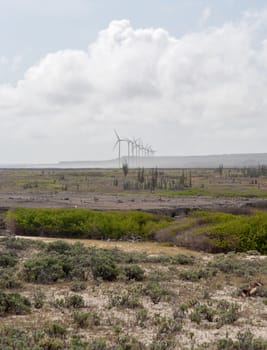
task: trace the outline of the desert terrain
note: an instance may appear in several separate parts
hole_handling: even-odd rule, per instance
[[[0,350],[103,350],[142,349],[146,350],[191,349],[229,350],[242,349],[267,349],[267,264],[265,240],[267,179],[262,172],[233,169],[168,169],[152,170],[128,169],[127,174],[121,169],[109,170],[1,169],[0,174],[0,222],[1,226],[0,253]],[[254,235],[254,242],[248,239],[247,231]]]

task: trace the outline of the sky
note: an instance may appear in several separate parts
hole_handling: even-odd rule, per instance
[[[158,155],[195,155],[267,152],[267,0],[74,0],[0,0],[0,163],[48,163],[66,160],[99,160],[117,158],[117,150],[112,148],[116,140],[114,128],[122,138],[141,138],[144,144],[152,145]],[[126,144],[123,150],[126,154]]]

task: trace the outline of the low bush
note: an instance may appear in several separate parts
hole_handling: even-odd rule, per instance
[[[39,242],[37,243],[30,240],[14,237],[5,237],[0,240],[0,242],[4,243],[7,249],[14,250],[25,250],[32,246],[40,243],[41,244],[43,243]]]
[[[116,280],[119,274],[119,270],[114,260],[110,255],[100,254],[99,252],[95,251],[91,258],[91,269],[94,279],[98,279],[100,278],[106,281],[112,281]]]
[[[40,309],[44,306],[45,300],[45,296],[44,292],[40,289],[37,289],[35,292],[33,298],[34,296],[34,306],[36,309]]]
[[[115,347],[111,347],[112,350],[132,350],[136,349],[141,350],[146,350],[146,347],[134,337],[132,336],[121,334],[117,337],[116,341],[116,345]]]
[[[240,308],[238,304],[236,303],[232,303],[225,300],[222,300],[218,303],[217,308],[218,315],[217,326],[219,328],[226,324],[231,324],[238,320],[240,316]]]
[[[159,255],[147,256],[144,262],[155,263],[165,264],[182,265],[193,265],[195,261],[195,258],[192,256],[182,254],[170,255],[165,255],[161,254]]]
[[[168,339],[159,339],[161,340],[156,339],[150,344],[149,349],[150,350],[170,350],[175,349],[176,345],[176,342],[174,340]]]
[[[55,282],[64,277],[65,277],[65,273],[63,269],[62,259],[56,255],[52,256],[40,256],[38,255],[25,261],[23,270],[23,274],[24,278],[27,282],[44,283],[48,283]]]
[[[85,307],[85,303],[84,299],[81,295],[75,294],[70,296],[69,296],[65,298],[65,306],[70,308],[74,308],[76,309]]]
[[[171,291],[157,282],[156,281],[152,281],[148,283],[147,284],[143,289],[143,294],[150,297],[151,301],[155,304],[159,303],[162,299],[172,294]]]
[[[29,336],[25,330],[18,329],[9,327],[5,327],[1,329],[0,330],[0,349],[7,350],[32,350],[36,344],[34,340],[30,337]],[[36,349],[41,349],[36,346]]]
[[[99,326],[100,324],[100,319],[98,315],[94,312],[83,312],[75,311],[72,316],[73,316],[73,319],[77,326],[81,328],[85,328],[89,326],[91,327],[94,326]]]
[[[65,337],[67,333],[67,329],[63,326],[57,323],[53,323],[48,327],[46,331],[49,336],[52,337],[64,338]]]
[[[139,298],[139,297],[135,291],[127,290],[122,292],[118,294],[112,294],[109,301],[109,306],[112,307],[123,307],[131,309],[142,308],[143,308],[143,306]]]
[[[158,320],[159,324],[158,330],[157,333],[157,339],[167,339],[174,335],[175,334],[179,333],[182,329],[182,323],[181,319],[175,319],[163,317]]]
[[[46,249],[49,252],[55,252],[61,254],[65,254],[71,251],[72,248],[71,245],[66,242],[62,240],[58,240],[47,244]]]
[[[6,268],[2,269],[0,269],[0,289],[16,289],[21,287],[21,283],[17,277],[15,272],[14,269]]]
[[[94,340],[89,344],[88,350],[107,350],[109,349],[106,343],[105,339],[99,338]]]
[[[38,344],[39,349],[42,350],[66,350],[66,345],[63,340],[56,338],[46,338],[48,337],[41,339]]]
[[[136,317],[136,324],[141,327],[144,327],[145,325],[145,321],[149,320],[148,319],[148,310],[144,308],[143,308],[138,311],[137,310]]]
[[[212,322],[215,314],[214,310],[210,307],[209,307],[205,304],[197,304],[194,308],[194,309],[190,315],[190,320],[193,322],[197,322],[195,323],[200,324],[202,320],[207,320],[208,322]]]
[[[140,267],[137,265],[132,265],[130,266],[125,266],[123,269],[123,271],[127,279],[130,280],[142,281],[144,278],[144,270]]]
[[[244,251],[255,250],[264,254],[267,253],[267,212],[258,210],[254,210],[250,215],[237,215],[219,212],[209,211],[200,211],[193,214],[199,218],[205,219],[206,223],[203,228],[199,229],[198,232],[207,232],[210,240],[218,247],[224,251]]]
[[[245,331],[240,331],[237,335],[237,340],[234,340],[230,338],[219,339],[217,342],[217,350],[267,350],[267,341],[260,338],[255,338],[255,336],[251,333],[250,329]]]
[[[16,255],[13,251],[10,251],[6,252],[0,252],[0,267],[6,268],[7,267],[14,267],[17,263],[18,260]]]
[[[184,271],[179,274],[180,279],[184,280],[185,281],[190,281],[195,282],[201,279],[208,279],[216,275],[216,270],[206,268],[208,269],[202,269],[191,271],[192,270],[186,271]]]
[[[70,286],[70,290],[74,292],[79,292],[86,289],[86,283],[83,281],[74,280],[71,284]]]
[[[218,269],[222,272],[227,274],[231,273],[240,276],[245,276],[254,275],[258,273],[267,273],[267,261],[258,259],[250,260],[239,257],[235,254],[229,253],[229,254],[222,256],[217,257],[209,263],[209,267]]]
[[[13,315],[23,315],[31,312],[31,303],[29,299],[17,293],[7,293],[0,291],[0,316],[5,316],[10,314]]]

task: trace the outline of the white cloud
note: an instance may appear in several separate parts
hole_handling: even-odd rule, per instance
[[[206,7],[203,11],[200,18],[199,23],[201,26],[205,24],[211,16],[212,15],[212,11],[210,7]]]
[[[144,142],[152,143],[162,154],[188,154],[266,151],[267,147],[265,132],[267,125],[267,52],[266,13],[250,15],[246,14],[238,23],[227,23],[221,27],[206,30],[175,38],[163,29],[145,28],[135,30],[127,20],[114,21],[104,30],[100,32],[96,40],[87,51],[67,50],[48,54],[38,63],[27,71],[23,79],[13,85],[0,85],[0,147],[6,149],[5,157],[0,162],[29,160],[34,161],[53,161],[61,159],[83,159],[116,157],[112,152],[113,135],[112,128],[116,128],[125,136],[143,137]],[[202,15],[207,19],[211,13],[207,10]]]
[[[8,58],[4,56],[0,56],[0,65],[6,66],[9,62]]]

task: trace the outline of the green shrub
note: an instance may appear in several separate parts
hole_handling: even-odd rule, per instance
[[[41,309],[44,305],[45,300],[45,296],[44,292],[40,289],[37,289],[34,294],[34,307],[37,309]]]
[[[174,340],[168,339],[163,339],[159,340],[155,340],[150,344],[149,349],[152,350],[170,350],[175,349],[176,343]]]
[[[229,274],[230,273],[240,276],[245,276],[254,275],[258,273],[267,273],[267,264],[265,260],[252,260],[244,259],[240,258],[234,254],[230,253],[225,256],[215,258],[209,265],[212,268],[216,268],[222,272]]]
[[[117,350],[131,350],[138,349],[143,350],[144,348],[143,344],[137,341],[136,338],[131,336],[122,334],[123,335],[119,335],[116,340],[116,346],[112,349]]]
[[[96,252],[91,258],[91,269],[94,279],[96,279],[100,278],[107,281],[112,281],[116,280],[119,274],[119,270],[115,263],[114,259],[110,256],[109,255],[101,254]]]
[[[14,237],[6,237],[0,240],[5,244],[6,248],[13,250],[25,250],[35,244],[30,240]]]
[[[74,292],[78,292],[86,289],[86,283],[83,281],[74,280],[71,284],[70,286],[70,290]]]
[[[46,331],[49,336],[52,337],[64,338],[65,337],[67,333],[67,329],[63,326],[57,323],[52,323],[47,329],[47,331]]]
[[[196,322],[198,325],[203,320],[208,320],[206,321],[212,322],[215,314],[213,309],[209,307],[205,304],[197,304],[194,309],[190,315],[190,319],[192,322]]]
[[[267,350],[267,341],[260,338],[255,338],[255,336],[251,333],[250,329],[245,331],[240,331],[237,335],[237,339],[235,342],[233,339],[229,338],[219,339],[217,342],[217,350]]]
[[[218,303],[217,308],[218,315],[217,326],[218,328],[226,324],[231,324],[238,320],[240,316],[240,308],[238,304],[236,303],[232,303],[225,300],[222,300]]]
[[[108,348],[106,344],[106,342],[103,338],[99,338],[94,340],[89,344],[89,346],[88,350],[107,350]]]
[[[58,281],[60,279],[65,277],[65,273],[63,270],[63,263],[59,256],[56,255],[52,256],[40,256],[38,255],[25,261],[23,271],[23,275],[26,281],[30,282],[41,283],[49,283]]]
[[[197,232],[206,232],[210,240],[219,248],[223,251],[240,251],[244,252],[252,250],[258,251],[263,254],[267,253],[267,213],[264,211],[256,210],[249,215],[237,215],[225,213],[209,211],[200,211],[193,214],[199,219],[205,220],[205,225]]]
[[[21,315],[25,314],[30,313],[31,309],[31,304],[28,298],[24,297],[17,293],[7,293],[0,291],[0,316],[5,316],[9,314],[14,315]]]
[[[164,264],[181,265],[190,265],[194,264],[195,260],[196,259],[192,256],[190,256],[182,254],[177,254],[172,256],[172,255],[161,254],[159,255],[155,255],[146,257],[145,262],[156,263]]]
[[[144,270],[140,267],[137,265],[132,265],[130,266],[125,266],[123,270],[125,275],[128,280],[132,280],[141,281],[144,279]]]
[[[174,335],[182,330],[182,323],[181,319],[175,319],[163,317],[164,318],[159,318],[158,323],[159,321],[159,326],[157,334],[157,339],[167,339]]]
[[[216,273],[217,272],[213,269],[199,269],[201,270],[190,271],[192,270],[186,271],[184,271],[179,274],[180,279],[184,280],[185,281],[190,281],[194,282],[199,280],[203,278],[204,279],[208,279],[215,275]]]
[[[15,273],[14,269],[4,268],[6,269],[0,269],[0,289],[16,289],[21,287],[21,283],[16,276]]]
[[[100,324],[100,319],[98,315],[94,312],[82,312],[76,311],[72,314],[74,322],[79,326],[77,327],[85,328],[89,326],[99,326]]]
[[[7,220],[14,219],[16,229],[20,234],[35,235],[42,235],[58,237],[73,237],[101,239],[107,239],[109,238],[116,239],[138,237],[138,238],[145,239],[153,238],[154,232],[158,229],[168,225],[172,220],[167,217],[163,217],[147,213],[132,211],[112,211],[102,212],[84,209],[46,209],[18,208],[7,213]]]
[[[6,253],[0,252],[0,267],[6,268],[7,267],[14,267],[17,263],[18,260],[16,254],[15,254],[11,251],[7,252],[4,252]]]
[[[137,325],[142,326],[140,327],[144,327],[144,324],[145,322],[148,318],[148,313],[147,309],[143,308],[138,311],[137,310],[136,317],[136,321]]]
[[[130,290],[125,290],[127,291],[124,291],[119,294],[112,294],[110,298],[109,303],[110,307],[123,307],[131,309],[140,308],[144,307],[143,306],[138,296],[135,292]]]
[[[65,344],[61,339],[55,338],[43,338],[45,339],[41,339],[38,345],[41,350],[65,350],[66,348]]]
[[[32,350],[34,345],[34,344],[32,340],[25,331],[26,330],[22,330],[10,327],[3,327],[0,331],[0,349],[7,350]]]
[[[149,296],[152,302],[155,304],[159,303],[162,299],[164,297],[171,295],[171,291],[166,288],[162,286],[162,285],[155,281],[150,281],[143,289],[143,291],[144,295]]]
[[[65,298],[65,306],[77,309],[77,308],[81,308],[85,307],[85,303],[84,299],[81,295],[75,294],[70,296],[69,296]]]
[[[46,248],[48,252],[55,252],[61,254],[65,254],[71,251],[72,248],[71,245],[66,242],[61,240],[57,240],[57,241],[49,243],[48,243]]]

